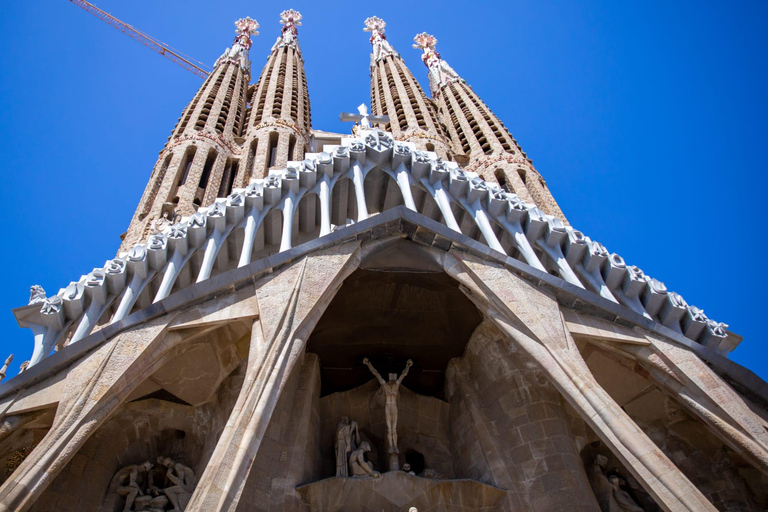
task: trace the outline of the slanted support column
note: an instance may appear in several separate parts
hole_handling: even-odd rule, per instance
[[[587,367],[566,327],[556,300],[502,267],[484,262],[464,253],[452,249],[444,262],[446,272],[458,280],[467,296],[508,336],[509,340],[537,362],[550,381],[654,498],[666,511],[715,511],[714,507],[643,432],[597,382]]]
[[[172,317],[165,316],[124,333],[109,341],[87,356],[88,360],[78,364],[67,374],[67,379],[52,427],[40,443],[0,488],[0,512],[22,512],[30,509],[50,484],[96,430],[105,423],[135,388],[166,362],[171,350],[183,340],[182,336],[162,332]]]
[[[359,264],[359,244],[349,243],[326,251],[322,254],[295,263],[275,276],[268,276],[258,283],[256,292],[260,315],[253,325],[245,380],[232,413],[187,508],[186,512],[234,512],[236,508],[275,408],[289,378],[303,352],[307,339],[343,281]]]

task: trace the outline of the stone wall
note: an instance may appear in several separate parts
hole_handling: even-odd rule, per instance
[[[158,456],[167,456],[192,468],[198,479],[205,468],[237,397],[243,379],[242,368],[232,373],[219,387],[213,400],[198,407],[152,398],[128,402],[100,429],[89,439],[51,484],[32,508],[33,512],[99,511],[110,512],[122,509],[124,501],[114,493],[113,475],[121,468],[149,460],[155,463]]]
[[[559,393],[512,344],[505,340],[494,326],[486,321],[478,327],[469,341],[464,358],[452,360],[447,372],[446,395],[450,402],[450,424],[456,478],[471,478],[509,490],[501,510],[555,511],[560,510],[599,510],[591,492],[569,425],[570,421]]]
[[[297,361],[297,371],[290,377],[282,396],[279,400],[263,439],[238,505],[237,511],[287,511],[306,510],[295,488],[299,485],[320,479],[321,471],[318,401],[320,390],[319,366],[317,356],[308,353],[303,355],[303,361]]]

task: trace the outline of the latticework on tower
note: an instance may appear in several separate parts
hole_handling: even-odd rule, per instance
[[[428,68],[432,98],[436,102],[441,120],[447,128],[456,160],[468,170],[478,173],[483,179],[494,182],[528,202],[534,203],[545,212],[566,221],[564,216],[542,177],[501,121],[462,78],[445,62],[435,50],[436,39],[427,33],[416,35],[414,47],[424,50],[422,58]]]
[[[401,57],[388,42],[384,33],[385,22],[376,17],[366,19],[366,30],[372,33],[370,41],[373,47],[371,57],[371,96],[372,112],[376,115],[387,115],[390,122],[381,128],[391,132],[396,140],[412,142],[420,149],[436,152],[439,157],[447,159],[453,158],[445,127],[441,123],[435,104],[426,96],[418,82],[407,67]]]
[[[303,60],[297,37],[301,16],[296,10],[281,12],[282,31],[272,49],[257,85],[253,86],[250,95],[250,108],[243,152],[244,171],[238,177],[237,186],[245,186],[251,178],[260,178],[266,176],[270,169],[284,168],[288,161],[301,160],[308,146],[311,126],[310,102]]]
[[[238,172],[239,143],[243,132],[246,113],[246,96],[250,79],[250,62],[247,54],[252,44],[250,37],[259,25],[253,20],[247,18],[236,22],[237,34],[234,44],[216,62],[213,70],[184,111],[167,143],[160,153],[146,189],[127,231],[124,235],[121,250],[132,246],[147,237],[158,223],[169,223],[180,217],[194,213],[200,206],[209,204],[219,197],[226,197],[231,191]]]

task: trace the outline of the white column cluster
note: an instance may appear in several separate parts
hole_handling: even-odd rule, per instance
[[[340,146],[326,146],[322,153],[309,153],[302,162],[289,162],[287,169],[274,171],[264,179],[258,179],[173,225],[60,290],[56,295],[23,309],[21,324],[31,328],[36,340],[30,367],[43,359],[58,345],[75,343],[92,333],[95,328],[122,320],[134,309],[161,300],[192,283],[206,281],[213,273],[247,265],[262,257],[291,249],[294,240],[307,241],[363,220],[399,202],[420,214],[425,207],[414,202],[413,190],[422,190],[437,206],[444,224],[451,230],[474,237],[500,253],[515,258],[537,270],[555,275],[568,283],[626,307],[723,354],[735,348],[726,331],[727,325],[708,319],[702,310],[692,305],[638,268],[558,219],[451,162],[438,160],[434,153],[415,151],[412,144],[395,142],[390,134],[370,129],[357,138],[345,138]],[[366,178],[375,170],[388,175],[400,196],[397,201],[365,190]],[[354,191],[354,205],[348,201],[349,183]],[[345,179],[344,189],[338,184]]]

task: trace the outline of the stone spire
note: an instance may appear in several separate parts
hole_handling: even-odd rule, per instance
[[[429,80],[432,97],[437,105],[441,120],[447,126],[456,160],[465,166],[467,170],[476,172],[485,180],[497,183],[527,202],[534,203],[545,212],[566,221],[563,214],[543,179],[504,125],[472,89],[435,50],[437,38],[424,32],[414,36],[414,47],[423,51],[422,59],[429,71]]]
[[[193,214],[198,207],[210,204],[218,197],[224,197],[230,193],[238,166],[239,144],[244,129],[250,69],[249,50],[252,45],[251,35],[257,35],[258,22],[247,17],[235,22],[236,36],[233,43],[217,60],[212,71],[184,111],[171,136],[160,154],[142,198],[127,231],[123,236],[122,250],[131,247],[179,216]]]
[[[310,104],[303,59],[298,41],[298,28],[301,24],[302,14],[290,8],[280,14],[281,32],[272,48],[266,64],[250,98],[250,113],[243,151],[243,172],[237,177],[236,186],[246,186],[251,178],[265,177],[271,168],[285,167],[288,161],[301,160],[308,145],[311,126]]]
[[[418,149],[435,151],[440,158],[452,159],[450,144],[445,127],[441,125],[435,104],[424,93],[421,87],[401,58],[386,39],[385,30],[386,23],[374,15],[365,20],[365,32],[371,32],[372,51],[370,63],[371,75],[371,102],[373,115],[389,115],[390,122],[383,128],[392,133],[396,140],[414,142]]]

